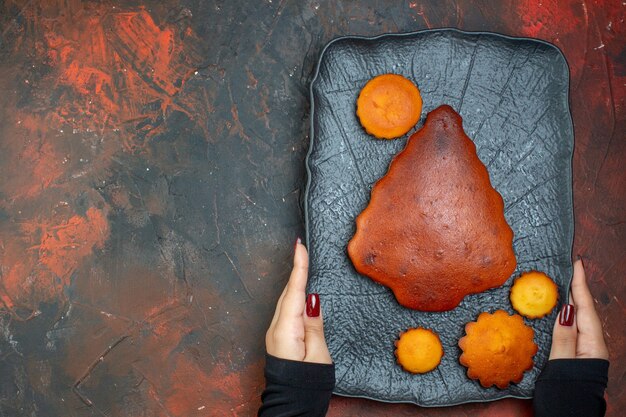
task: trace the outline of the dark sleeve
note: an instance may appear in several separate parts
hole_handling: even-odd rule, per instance
[[[549,361],[539,376],[536,382],[533,404],[535,417],[559,417],[563,416],[574,417],[599,417],[605,415],[606,405],[604,394],[607,385],[609,361],[601,359],[557,359]]]
[[[266,364],[265,369],[266,387],[262,395],[262,403],[257,416],[262,417],[312,416],[310,417],[324,416],[328,408],[335,381],[335,369],[334,365],[310,363],[280,359],[270,355],[266,355]]]

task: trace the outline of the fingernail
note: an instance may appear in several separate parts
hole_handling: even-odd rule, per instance
[[[571,326],[573,325],[574,315],[574,306],[570,304],[565,304],[562,308],[559,317],[559,324],[563,326]]]
[[[302,242],[300,237],[297,237],[296,241],[294,245],[294,251],[296,247]]]
[[[583,267],[584,269],[584,262],[582,256],[578,254],[577,256],[578,260],[580,260]]]
[[[320,313],[320,306],[319,295],[316,293],[312,293],[307,296],[306,305],[306,313],[308,317],[318,317]]]

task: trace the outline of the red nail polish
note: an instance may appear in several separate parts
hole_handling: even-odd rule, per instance
[[[307,296],[306,303],[306,313],[308,317],[318,317],[320,313],[320,304],[319,295],[316,293],[312,293]]]
[[[574,306],[570,304],[565,304],[562,308],[559,317],[559,324],[563,326],[571,326],[573,325],[574,317]]]

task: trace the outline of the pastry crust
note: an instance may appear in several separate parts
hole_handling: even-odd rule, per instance
[[[438,335],[431,330],[420,327],[418,328],[412,328],[400,334],[399,338],[395,343],[396,349],[395,354],[398,364],[407,372],[418,374],[429,372],[436,368],[439,364],[443,355],[443,350],[441,342]]]
[[[530,271],[523,274],[515,280],[510,292],[510,300],[514,309],[522,315],[528,318],[534,319],[543,317],[551,312],[556,305],[558,300],[558,288],[554,281],[544,273],[537,271]]]
[[[401,75],[393,74],[382,74],[371,79],[363,88],[358,96],[356,113],[366,132],[380,139],[392,139],[402,136],[415,126],[419,120],[422,108],[422,99],[418,88],[409,80]]]
[[[487,388],[494,385],[501,389],[507,388],[510,383],[519,383],[522,379],[525,371],[532,369],[533,365],[533,357],[538,349],[533,340],[534,336],[534,330],[525,324],[521,316],[517,315],[510,315],[501,309],[492,314],[485,312],[481,313],[476,321],[466,324],[465,329],[466,335],[460,339],[458,344],[463,352],[459,359],[460,363],[467,368],[467,374],[469,378],[478,380],[483,387]]]
[[[454,309],[466,295],[501,286],[515,270],[516,261],[512,246],[513,232],[505,220],[503,199],[491,184],[487,170],[476,154],[476,147],[463,131],[461,117],[449,106],[441,106],[428,114],[424,127],[410,137],[405,148],[392,160],[387,174],[374,185],[369,204],[356,220],[356,232],[348,245],[348,254],[357,271],[392,290],[398,302],[405,307],[422,311],[444,311]]]

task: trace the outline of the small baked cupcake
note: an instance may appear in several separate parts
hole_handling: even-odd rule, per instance
[[[518,383],[522,380],[524,372],[533,368],[533,357],[538,349],[533,340],[534,336],[534,330],[525,324],[521,316],[517,315],[510,315],[501,309],[492,314],[484,312],[479,315],[477,320],[466,324],[465,329],[466,335],[460,339],[458,344],[462,351],[459,361],[463,366],[467,367],[467,374],[469,378],[478,380],[483,387],[487,388],[494,385],[501,389],[507,388],[510,383]]]
[[[558,296],[558,288],[552,279],[545,274],[537,271],[525,272],[515,280],[510,292],[510,300],[514,309],[520,314],[531,319],[541,318],[550,313],[557,304]]]
[[[405,371],[416,374],[421,374],[429,372],[435,369],[439,364],[443,355],[443,350],[441,342],[438,335],[431,330],[420,327],[418,328],[413,328],[401,333],[399,338],[395,343],[396,348],[395,353],[398,363]]]
[[[395,74],[382,74],[369,80],[361,91],[357,99],[357,115],[361,124],[367,133],[381,139],[393,139],[404,135],[416,125],[419,120],[422,109],[422,99],[419,90],[415,84],[403,76]]]

